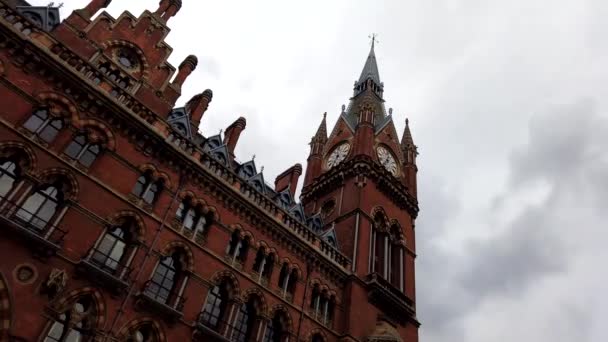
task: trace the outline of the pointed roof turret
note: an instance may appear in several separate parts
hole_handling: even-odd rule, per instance
[[[374,49],[375,45],[375,40],[377,39],[373,35],[371,48],[369,53],[365,64],[360,76],[358,83],[364,83],[367,79],[371,79],[378,85],[382,84],[381,83],[377,63]]]
[[[414,148],[416,147],[413,140],[409,125],[409,120],[407,117],[405,121],[406,122],[406,126],[404,130],[403,136],[401,141],[401,145],[402,149]]]
[[[326,120],[327,112],[323,113],[323,118],[314,137],[313,136],[313,140],[316,140],[320,142],[324,142],[327,141],[327,129]]]

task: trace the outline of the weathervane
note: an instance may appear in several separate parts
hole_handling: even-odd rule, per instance
[[[372,47],[376,44],[374,43],[379,43],[379,40],[377,39],[378,35],[377,33],[372,33],[372,34],[368,36],[371,40]]]

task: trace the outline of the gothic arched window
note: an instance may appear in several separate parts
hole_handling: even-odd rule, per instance
[[[131,258],[135,251],[133,234],[134,230],[134,223],[131,219],[127,219],[123,224],[109,227],[105,232],[92,252],[90,260],[102,269],[117,276],[122,277],[127,268]]]
[[[193,205],[191,198],[185,198],[180,204],[176,212],[176,219],[180,222],[186,233],[196,236],[202,236],[206,233],[207,229],[211,223],[211,218],[203,213],[203,209],[201,205]]]
[[[228,286],[226,282],[222,282],[221,284],[213,287],[208,293],[203,310],[200,315],[200,323],[214,330],[218,330],[221,323],[225,320],[225,316],[229,298]]]
[[[85,341],[91,330],[91,324],[94,320],[95,312],[93,301],[88,295],[77,300],[72,306],[72,307],[62,313],[55,319],[43,341],[46,342],[76,342]]]
[[[277,312],[273,317],[267,324],[266,329],[264,336],[263,342],[280,342],[285,341],[288,333],[287,328],[287,320],[283,312]]]
[[[182,277],[183,266],[180,259],[181,255],[177,251],[174,254],[161,258],[160,261],[155,270],[152,278],[148,283],[145,291],[148,296],[160,303],[171,305],[176,304],[176,300],[178,300],[179,295],[178,293],[179,289],[178,285]]]
[[[321,334],[317,333],[318,334],[314,334],[311,339],[311,342],[324,342],[324,339]]]
[[[30,225],[34,228],[40,231],[45,228],[56,213],[58,209],[63,203],[64,199],[64,195],[61,189],[61,185],[58,181],[52,184],[47,184],[40,187],[32,194],[27,199],[20,207],[16,214],[17,218]]]
[[[32,115],[24,124],[24,127],[31,132],[35,134],[48,143],[52,142],[55,138],[60,130],[64,127],[63,119],[52,117],[47,109],[37,109]]]
[[[82,134],[79,134],[71,141],[64,152],[68,156],[73,159],[77,161],[82,165],[86,167],[90,167],[97,157],[101,151],[100,145],[91,143],[86,135]]]
[[[21,169],[17,161],[10,158],[0,159],[0,198],[6,197],[13,188],[17,180],[21,174]]]
[[[228,256],[231,258],[232,262],[237,262],[243,265],[246,260],[250,242],[249,237],[244,237],[244,238],[240,236],[240,231],[235,230],[232,235],[226,251]]]
[[[139,177],[132,191],[133,194],[142,199],[148,204],[153,204],[157,199],[159,194],[162,189],[164,184],[162,179],[154,180],[151,171],[147,171]]]
[[[244,342],[251,341],[255,330],[258,313],[259,300],[255,297],[251,297],[247,302],[242,304],[238,309],[234,323],[231,341],[240,342]]]

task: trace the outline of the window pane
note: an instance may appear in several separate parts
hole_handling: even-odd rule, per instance
[[[98,145],[91,145],[81,156],[79,159],[80,164],[84,166],[89,167],[94,162],[96,158],[99,153],[99,149]]]
[[[38,192],[36,192],[28,198],[24,204],[20,208],[16,215],[21,219],[25,221],[29,222],[41,206],[44,201],[45,201],[45,197]]]
[[[17,167],[15,163],[10,160],[0,164],[0,197],[5,197],[9,192],[12,188],[14,184],[16,179]]]
[[[45,141],[49,143],[53,141],[57,135],[59,131],[63,126],[63,125],[60,119],[56,119],[52,121],[45,127],[39,132],[39,137]]]
[[[196,214],[194,210],[195,209],[189,209],[184,220],[184,224],[183,224],[185,228],[190,230],[193,228],[194,224],[194,219]]]
[[[38,130],[46,120],[48,116],[47,112],[44,110],[40,110],[36,112],[25,122],[24,127],[30,131],[34,133],[38,131]]]
[[[55,342],[59,341],[63,332],[64,326],[62,323],[58,322],[54,322],[45,339],[44,342]]]
[[[137,181],[132,192],[134,194],[137,196],[141,196],[147,185],[147,178],[144,176],[140,176]]]
[[[70,143],[66,149],[65,154],[72,158],[77,158],[80,153],[85,145],[86,144],[86,140],[83,135],[79,135],[74,138]]]

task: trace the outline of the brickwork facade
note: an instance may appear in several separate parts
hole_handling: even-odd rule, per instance
[[[115,19],[103,10],[111,0],[93,0],[61,22],[53,7],[33,7],[22,1],[0,0],[0,261],[0,341],[315,341],[418,341],[418,322],[415,315],[414,222],[417,215],[415,147],[408,126],[400,143],[390,114],[386,115],[373,47],[350,104],[343,112],[328,138],[325,117],[311,144],[300,203],[293,197],[303,168],[295,164],[276,178],[274,187],[268,185],[252,161],[238,164],[233,153],[247,120],[239,117],[222,135],[206,136],[197,129],[214,95],[208,89],[195,96],[183,107],[174,106],[188,77],[197,67],[197,57],[189,56],[176,69],[166,61],[172,50],[163,40],[169,32],[168,21],[180,12],[181,0],[161,0],[158,9],[135,16],[126,11]]]

